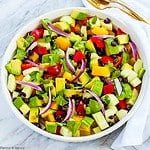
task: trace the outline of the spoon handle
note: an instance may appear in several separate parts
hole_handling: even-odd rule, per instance
[[[118,3],[119,4],[130,11],[132,15],[133,14],[137,19],[138,17],[138,20],[142,21],[150,25],[150,20],[146,18],[131,8],[125,3],[123,1],[119,0],[113,0],[110,2]]]

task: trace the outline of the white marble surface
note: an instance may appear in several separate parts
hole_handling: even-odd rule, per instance
[[[89,142],[79,143],[66,143],[53,140],[49,139],[38,134],[34,132],[19,121],[13,113],[8,106],[2,93],[0,95],[0,149],[7,146],[10,150],[10,147],[15,147],[34,150],[48,150],[53,148],[56,150],[85,150],[83,149],[92,150],[109,150],[112,143],[122,129],[122,128],[116,131],[109,135],[97,140]],[[83,6],[80,0],[23,0],[0,0],[0,58],[2,58],[4,52],[7,46],[11,39],[15,34],[18,29],[31,20],[36,17],[42,14],[55,9],[73,6]],[[144,145],[133,147],[129,147],[125,149],[134,150],[136,149],[141,150],[150,150],[150,139],[143,144]],[[0,91],[1,92],[1,88]]]

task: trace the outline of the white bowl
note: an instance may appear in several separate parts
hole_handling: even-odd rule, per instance
[[[47,137],[58,140],[68,142],[80,142],[92,140],[102,137],[112,132],[117,129],[128,121],[135,112],[142,101],[144,95],[147,87],[148,79],[148,73],[145,74],[143,80],[141,90],[136,103],[126,116],[120,121],[111,127],[99,133],[87,136],[77,137],[65,137],[49,133],[37,127],[29,122],[15,107],[12,102],[12,100],[9,92],[7,88],[7,77],[8,75],[5,66],[9,61],[11,59],[16,48],[16,42],[17,38],[21,35],[24,35],[38,26],[39,24],[40,19],[43,18],[47,17],[51,19],[54,19],[63,15],[67,15],[68,14],[74,9],[78,9],[85,10],[91,15],[96,15],[102,18],[106,18],[107,17],[111,18],[112,22],[119,27],[125,31],[130,34],[131,38],[137,45],[141,57],[144,62],[144,66],[148,71],[148,65],[144,52],[143,53],[144,46],[141,41],[141,36],[135,32],[133,27],[129,26],[126,22],[122,22],[113,17],[109,15],[104,14],[96,10],[92,10],[85,8],[80,7],[78,8],[67,8],[54,11],[45,14],[33,20],[22,28],[14,37],[10,43],[7,49],[3,58],[1,72],[1,83],[3,92],[8,103],[12,110],[15,114],[22,122],[33,130]]]

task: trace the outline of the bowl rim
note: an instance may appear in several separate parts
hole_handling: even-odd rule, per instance
[[[68,8],[59,9],[52,11],[51,11],[33,19],[27,23],[19,30],[18,31],[12,39],[10,43],[9,43],[5,53],[2,59],[1,72],[1,79],[0,77],[2,87],[2,91],[7,100],[7,101],[13,112],[19,120],[33,130],[43,135],[52,139],[53,139],[66,142],[84,142],[97,139],[102,137],[111,133],[126,123],[132,116],[137,110],[137,109],[140,105],[143,99],[145,90],[147,88],[148,84],[148,69],[146,69],[146,75],[144,75],[144,78],[142,82],[142,85],[137,101],[132,108],[124,118],[117,123],[105,130],[99,133],[87,136],[75,137],[66,137],[54,134],[49,133],[37,127],[28,121],[16,108],[13,104],[12,101],[11,97],[8,91],[5,76],[6,71],[5,67],[6,63],[11,59],[8,60],[7,58],[11,49],[11,45],[16,41],[16,39],[20,34],[21,33],[32,24],[37,21],[38,21],[42,18],[50,16],[52,16],[52,14],[58,13],[66,11],[70,11],[74,9],[78,9],[87,11],[96,15],[98,14],[109,17],[114,21],[120,22],[119,23],[120,25],[118,26],[122,26],[125,30],[127,28],[124,22],[122,22],[118,20],[113,16],[112,16],[109,14],[100,12],[100,11],[83,7],[70,7]],[[147,59],[143,62],[145,62],[145,66],[149,66],[146,64],[148,64]],[[144,53],[144,56],[146,59],[145,55]],[[59,15],[62,16],[63,14]],[[14,48],[13,53],[15,50]],[[139,34],[138,37],[139,39]]]

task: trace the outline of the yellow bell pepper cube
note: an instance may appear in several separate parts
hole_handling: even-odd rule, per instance
[[[81,125],[80,128],[80,135],[82,136],[86,136],[91,134],[91,128],[84,125]]]
[[[65,78],[55,78],[55,82],[56,86],[55,84],[56,88],[56,93],[57,93],[65,89]]]
[[[109,67],[105,66],[104,67],[100,66],[93,66],[92,71],[92,75],[94,76],[98,76],[109,77],[110,75],[110,71]]]
[[[56,110],[58,109],[58,105],[57,102],[53,102],[52,101],[51,106],[50,108]]]
[[[91,31],[93,34],[100,35],[108,35],[109,33],[107,29],[103,27],[100,27],[96,26],[92,28]]]
[[[68,80],[72,80],[73,77],[71,73],[67,72],[64,72],[63,77],[64,78]]]
[[[83,118],[83,116],[73,116],[73,118],[71,118],[77,122],[80,122]]]
[[[39,59],[39,55],[38,54],[34,52],[30,57],[29,55],[29,59],[30,59],[34,62],[35,62]]]

